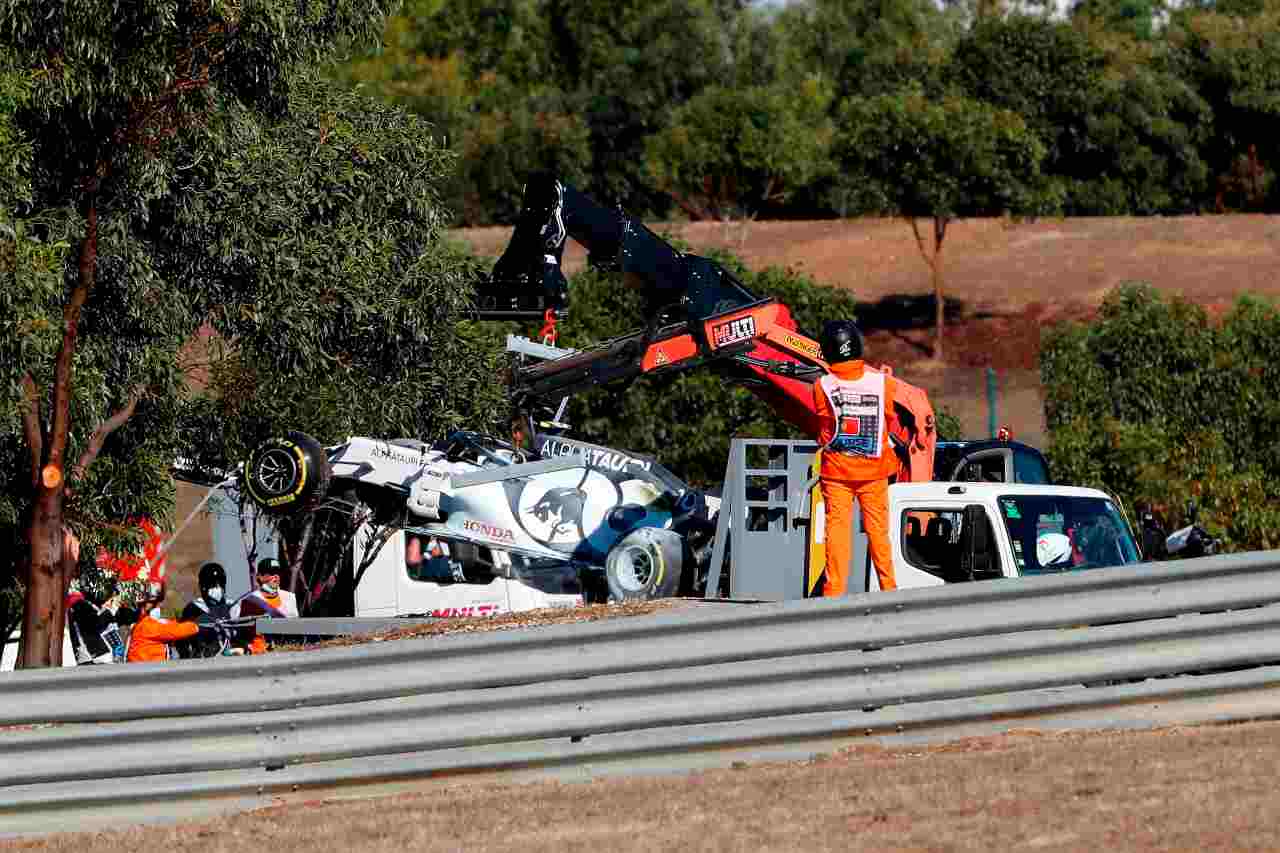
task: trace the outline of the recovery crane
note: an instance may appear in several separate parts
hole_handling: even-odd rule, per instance
[[[547,361],[518,360],[512,369],[511,392],[514,406],[520,413],[552,408],[553,401],[595,386],[713,364],[731,381],[745,386],[806,435],[817,436],[819,425],[813,402],[813,383],[828,370],[818,343],[799,329],[788,307],[772,298],[756,296],[723,266],[710,259],[680,251],[619,208],[607,208],[550,175],[536,175],[527,181],[512,238],[489,276],[478,285],[478,318],[492,320],[530,319],[546,321],[548,330],[569,311],[569,287],[561,267],[566,240],[572,238],[586,248],[590,267],[620,274],[625,285],[637,291],[643,299],[644,327]],[[932,480],[935,439],[932,409],[923,391],[900,381],[901,394],[888,426],[901,462],[899,480]]]

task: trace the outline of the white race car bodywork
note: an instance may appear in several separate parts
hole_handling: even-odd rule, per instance
[[[403,492],[411,530],[531,557],[598,565],[616,541],[635,527],[670,527],[675,500],[646,469],[647,461],[614,453],[614,460],[603,459],[589,452],[566,454],[527,463],[512,455],[453,459],[420,443],[393,443],[365,438],[354,438],[329,453],[335,481],[347,480]]]
[[[612,580],[611,567],[637,583],[664,584],[661,594],[671,595],[685,573],[698,571],[681,552],[682,546],[695,562],[710,553],[695,544],[704,541],[720,501],[693,490],[653,460],[557,436],[536,436],[537,452],[528,454],[487,436],[459,431],[435,446],[408,439],[389,441],[358,437],[317,452],[327,457],[329,475],[316,503],[301,511],[339,513],[362,523],[343,551],[322,551],[309,564],[310,577],[326,577],[336,561],[346,561],[358,575],[350,608],[356,617],[489,615],[538,608],[582,605],[588,590],[594,600]],[[263,528],[236,516],[240,530]],[[273,541],[257,550],[272,554],[278,545]],[[659,530],[666,545],[652,545]]]

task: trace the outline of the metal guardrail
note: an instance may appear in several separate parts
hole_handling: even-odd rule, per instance
[[[616,760],[750,744],[935,726],[961,720],[1197,696],[1209,691],[1257,691],[1280,712],[1280,653],[1280,567],[1280,551],[1108,569],[1063,576],[999,580],[940,588],[688,612],[537,629],[434,637],[294,654],[11,674],[0,678],[0,725],[63,724],[0,732],[0,829],[44,811],[96,808],[133,799],[141,789],[152,798],[189,798],[431,775],[445,770],[510,768]],[[90,785],[107,779],[132,779],[141,784]]]

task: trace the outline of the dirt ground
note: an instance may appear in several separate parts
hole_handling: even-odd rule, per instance
[[[1126,280],[1144,280],[1199,301],[1229,300],[1243,290],[1280,293],[1280,218],[1260,214],[1204,217],[1115,217],[1051,219],[1020,223],[997,219],[961,220],[950,225],[944,248],[948,294],[978,311],[1014,314],[1034,305],[1096,304],[1109,289]],[[654,224],[655,231],[677,235],[698,251],[714,247],[730,249],[752,267],[783,266],[802,271],[822,282],[851,289],[866,303],[897,294],[918,294],[928,292],[928,274],[908,225],[901,220],[858,219],[797,222]],[[453,232],[481,255],[496,255],[510,236],[510,228],[492,227]],[[584,251],[572,241],[566,251],[565,268],[572,271],[584,264]]]
[[[61,851],[180,849],[187,853],[270,849],[275,853],[310,853],[322,838],[324,848],[356,851],[449,850],[487,851],[762,850],[1191,850],[1280,850],[1279,796],[1274,771],[1280,751],[1280,722],[1261,722],[1221,727],[1194,727],[1147,731],[1048,734],[1030,731],[916,748],[861,747],[801,763],[748,765],[684,775],[606,778],[588,783],[476,784],[456,779],[423,792],[376,800],[308,801],[214,821],[0,843],[0,850]]]

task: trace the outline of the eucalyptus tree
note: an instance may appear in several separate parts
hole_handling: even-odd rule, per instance
[[[381,377],[366,386],[370,371],[408,350],[420,357],[430,344],[441,364],[417,363],[435,388],[460,366],[482,387],[470,339],[452,323],[467,300],[466,264],[439,235],[445,216],[434,190],[452,166],[422,123],[351,94],[334,92],[318,79],[332,58],[380,36],[388,8],[375,0],[317,2],[174,0],[44,2],[5,0],[0,5],[0,181],[6,194],[0,318],[4,350],[0,365],[0,529],[15,542],[0,563],[0,587],[24,583],[23,665],[46,666],[60,656],[61,610],[70,564],[63,552],[69,530],[81,539],[83,553],[127,536],[123,519],[138,515],[163,516],[173,506],[168,466],[193,443],[209,456],[228,458],[252,426],[275,430],[279,422],[261,418],[195,434],[192,424],[219,406],[234,417],[263,388],[276,388],[274,413],[283,419],[361,400],[389,429],[399,408],[380,397]],[[209,384],[203,397],[191,399],[191,380]],[[339,430],[347,420],[316,418],[321,427]]]

